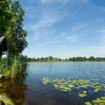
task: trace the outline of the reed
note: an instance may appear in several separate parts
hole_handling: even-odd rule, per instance
[[[4,76],[2,77],[8,78],[6,79],[11,78],[16,78],[22,76],[26,73],[26,65],[27,65],[26,61],[26,57],[25,57],[21,55],[17,56],[15,56],[13,60],[12,58],[12,62],[11,65],[8,65],[8,60],[6,58],[1,60],[0,65],[0,74]]]

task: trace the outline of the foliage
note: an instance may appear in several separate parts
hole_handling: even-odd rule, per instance
[[[13,17],[12,12],[10,9],[10,0],[0,0],[0,36],[2,36],[5,32],[6,34],[6,32],[8,29],[10,25],[10,22]]]
[[[16,1],[8,0],[1,0],[0,3],[0,37],[5,35],[6,37],[7,42],[8,54],[7,52],[8,58],[8,63],[11,64],[13,60],[11,60],[15,58],[14,57],[21,53],[27,45],[26,37],[27,35],[26,31],[23,28],[23,21],[24,11],[21,6],[19,2],[20,1],[14,0]]]
[[[43,58],[45,57],[37,58],[30,58],[26,59],[29,61],[40,62],[73,62],[71,61],[75,62],[79,62],[82,61],[80,62],[84,61],[82,62],[87,61],[96,61],[100,62],[101,61],[105,61],[105,58],[97,57],[96,58],[91,56],[92,57],[86,58],[88,57],[79,57],[67,58],[63,59],[61,58],[57,58],[50,56],[51,57],[47,57]]]
[[[19,55],[21,56],[17,56],[14,58],[14,62],[13,60],[11,66],[8,66],[7,61],[7,59],[3,59],[2,63],[4,64],[0,64],[0,67],[1,71],[0,71],[2,75],[3,73],[4,77],[8,79],[9,78],[15,78],[19,76],[24,76],[24,75],[26,72],[26,57]]]
[[[14,1],[16,2],[11,3],[11,9],[13,16],[12,20],[10,20],[15,22],[9,27],[9,28],[6,33],[8,44],[9,42],[8,47],[8,51],[9,55],[13,57],[13,56],[17,55],[22,52],[27,45],[26,39],[25,39],[27,34],[25,30],[24,32],[22,21],[23,22],[24,11],[23,10],[21,6],[18,1]]]
[[[6,76],[6,77],[10,77],[9,76],[13,78],[17,75],[23,73],[24,66],[26,61],[23,61],[22,57],[20,56],[23,50],[27,47],[27,43],[26,38],[27,34],[25,30],[23,28],[23,21],[24,11],[19,2],[20,1],[14,0],[0,0],[0,37],[4,36],[6,37],[7,45],[7,50],[9,50],[5,53],[7,53],[7,59],[5,59],[1,60],[1,57],[3,53],[0,50],[0,72]]]

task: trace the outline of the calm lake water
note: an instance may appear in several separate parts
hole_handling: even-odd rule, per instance
[[[96,81],[105,84],[105,62],[52,62],[48,63],[44,62],[40,63],[29,62],[27,67],[27,71],[28,75],[25,77],[19,80],[13,80],[0,83],[0,93],[4,93],[13,101],[15,105],[83,105],[85,101],[91,101],[89,100],[94,99],[98,96],[96,95],[90,95],[90,96],[86,98],[82,98],[78,97],[75,93],[71,95],[70,94],[66,92],[60,91],[54,88],[51,84],[47,85],[45,85],[42,83],[42,79],[43,77],[47,77],[53,79],[57,79],[55,78],[62,79],[71,79],[75,78],[84,79],[92,81]]]

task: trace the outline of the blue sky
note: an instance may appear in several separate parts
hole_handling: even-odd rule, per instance
[[[24,50],[23,54],[24,54],[30,57],[43,57],[50,56],[59,57],[66,58],[64,57],[82,56],[86,56],[88,57],[94,55],[92,56],[97,56],[104,57],[105,55],[105,0],[20,0],[20,2],[25,11],[24,24],[24,28],[27,30],[28,34],[27,38],[28,44],[29,42],[28,47]]]

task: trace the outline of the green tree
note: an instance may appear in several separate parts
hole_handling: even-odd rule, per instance
[[[8,52],[9,56],[15,57],[13,56],[17,55],[22,52],[27,45],[26,37],[27,35],[26,31],[23,29],[23,20],[24,12],[21,6],[18,1],[14,1],[16,2],[11,3],[11,10],[13,14],[13,17],[11,21],[12,21],[10,28],[7,30],[7,32],[6,36],[7,34],[8,44],[9,42],[8,47]]]
[[[12,11],[10,9],[10,2],[11,4],[10,0],[0,0],[0,36],[3,36],[6,32],[10,24],[10,23],[12,16]]]
[[[17,1],[13,1],[15,2],[8,0],[1,0],[0,3],[0,36],[1,36],[5,35],[7,40],[8,56],[9,62],[13,63],[12,62],[12,59],[23,51],[27,45],[26,37],[27,35],[26,31],[23,28],[23,21],[24,11],[21,6],[19,2]]]
[[[13,16],[12,15],[12,11],[11,11],[9,6],[10,4],[10,0],[0,0],[0,37],[4,36],[10,24],[10,20],[11,20]],[[0,59],[2,55],[2,54],[1,50],[0,53]]]
[[[91,56],[90,58],[89,56],[89,61],[95,61],[97,59],[93,56]]]

